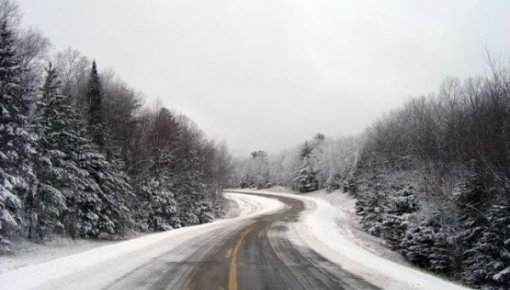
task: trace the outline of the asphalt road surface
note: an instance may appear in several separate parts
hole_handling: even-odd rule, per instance
[[[230,290],[295,289],[379,289],[351,274],[325,259],[311,250],[295,245],[288,237],[288,225],[296,220],[304,209],[304,202],[289,198],[275,197],[286,205],[284,209],[276,213],[247,220],[239,225],[220,228],[202,235],[187,243],[152,260],[112,282],[106,289],[196,289],[203,290],[226,289]],[[175,252],[188,252],[191,247],[192,254],[184,260],[176,261]]]

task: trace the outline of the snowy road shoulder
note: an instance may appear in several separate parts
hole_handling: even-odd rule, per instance
[[[116,260],[115,267],[106,267],[97,280],[90,283],[90,288],[99,288],[109,280],[113,279],[163,253],[167,252],[200,236],[228,226],[235,226],[251,218],[276,212],[283,208],[284,204],[277,200],[258,196],[239,194],[228,194],[224,196],[238,204],[239,214],[236,218],[221,219],[208,224],[187,227],[149,235],[96,248],[79,253],[70,255],[4,272],[0,274],[0,283],[2,289],[27,289],[41,286],[52,281],[87,270]],[[181,253],[175,258],[183,259],[188,253]]]
[[[310,248],[331,261],[339,265],[344,269],[381,288],[386,289],[406,290],[411,289],[469,289],[424,272],[389,260],[379,256],[359,245],[357,241],[344,229],[340,228],[337,222],[345,219],[345,213],[332,205],[324,199],[287,193],[280,193],[265,191],[243,190],[234,190],[238,192],[253,193],[276,197],[280,196],[294,198],[305,202],[306,209],[297,223],[293,225],[293,230],[289,233],[294,242]]]

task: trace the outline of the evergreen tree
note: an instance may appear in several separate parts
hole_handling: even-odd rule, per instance
[[[34,116],[34,126],[40,134],[39,145],[43,153],[41,157],[36,159],[38,162],[37,173],[43,183],[60,191],[65,200],[65,206],[60,214],[60,221],[63,225],[67,234],[74,238],[79,237],[98,237],[100,232],[96,227],[101,214],[102,202],[101,197],[101,188],[91,174],[92,170],[83,167],[82,160],[87,149],[92,147],[88,138],[85,125],[77,111],[72,108],[71,101],[67,96],[60,94],[60,83],[56,70],[50,67],[47,71],[47,77],[42,90],[42,97],[37,104]]]
[[[294,188],[300,192],[304,193],[314,191],[318,189],[318,182],[316,178],[316,173],[307,159],[306,159],[301,168],[298,169],[296,176],[293,181]]]
[[[464,235],[464,244],[469,240],[472,244],[464,251],[463,262],[463,270],[461,274],[463,281],[470,285],[483,285],[488,289],[509,289],[510,285],[510,207],[506,204],[495,204],[488,210],[487,214],[488,222],[476,227],[481,230],[475,232],[467,231],[472,235]]]
[[[56,231],[63,232],[62,216],[66,206],[65,196],[62,190],[75,184],[76,180],[72,176],[76,173],[71,170],[74,164],[70,164],[66,155],[62,150],[65,144],[65,139],[60,135],[67,132],[66,124],[69,120],[63,108],[64,96],[58,94],[60,84],[55,70],[50,63],[44,85],[41,89],[42,94],[36,104],[34,115],[31,121],[31,129],[38,135],[37,146],[38,152],[34,157],[34,173],[37,178],[25,200],[25,207],[28,217],[28,238],[41,240]]]
[[[437,273],[448,274],[453,270],[454,258],[450,250],[451,246],[448,241],[448,234],[444,227],[439,223],[433,219],[429,219],[418,223],[409,223],[409,227],[405,233],[404,237],[401,239],[399,252],[411,262],[423,268],[429,269]]]
[[[173,194],[168,188],[168,178],[163,176],[160,172],[156,174],[148,174],[146,175],[139,191],[142,197],[139,205],[140,209],[137,213],[137,218],[140,224],[140,227],[144,230],[162,231],[171,229],[181,227],[181,222],[178,215],[177,203]]]
[[[21,78],[22,70],[20,64],[20,60],[15,51],[15,38],[12,28],[6,19],[0,19],[0,252],[9,251],[9,237],[20,231],[23,225],[23,219],[22,202],[33,178],[30,160],[34,150],[33,144],[35,136],[26,131],[25,126],[31,101],[28,94],[22,86]]]
[[[107,239],[119,237],[127,233],[132,223],[127,203],[132,197],[131,189],[126,177],[109,163],[87,136],[84,124],[80,116],[72,107],[69,99],[59,93],[60,83],[55,70],[50,66],[43,90],[42,97],[38,103],[34,119],[34,126],[40,135],[39,144],[41,152],[36,160],[36,173],[39,178],[34,197],[37,226],[38,232],[49,232],[48,226],[52,220],[58,219],[51,223],[53,227],[62,223],[66,230],[72,237],[99,238]]]
[[[87,97],[88,109],[87,114],[88,112],[89,132],[92,137],[94,142],[101,147],[105,146],[104,145],[104,138],[102,98],[103,98],[102,94],[100,78],[97,69],[95,60],[92,64],[89,79]]]
[[[121,171],[117,170],[106,158],[93,143],[87,139],[82,137],[79,146],[79,166],[89,174],[95,182],[86,188],[87,192],[92,191],[94,198],[92,199],[94,207],[91,207],[90,201],[86,196],[76,200],[76,204],[75,208],[81,218],[77,233],[79,236],[106,239],[116,238],[128,234],[133,225],[130,210],[128,206],[130,201],[134,199],[134,195],[127,176]],[[82,220],[86,223],[81,224]]]
[[[301,160],[301,165],[298,169],[293,180],[293,188],[298,191],[303,193],[313,191],[319,189],[319,183],[317,179],[317,174],[312,163],[312,158],[313,147],[308,144],[308,142],[305,142],[301,149],[299,156],[300,162]],[[318,141],[322,140],[319,135],[316,140]]]

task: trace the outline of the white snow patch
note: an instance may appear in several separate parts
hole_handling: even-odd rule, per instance
[[[292,226],[290,235],[295,243],[307,246],[331,261],[339,265],[344,269],[381,288],[394,290],[431,289],[470,289],[416,269],[387,259],[364,247],[362,242],[348,229],[351,225],[353,212],[344,211],[334,206],[329,202],[321,198],[287,193],[281,193],[266,191],[244,190],[234,190],[239,192],[262,194],[269,196],[281,196],[301,200],[305,203],[306,209],[299,221]],[[349,223],[339,225],[338,221]]]
[[[70,238],[57,238],[42,244],[26,241],[21,241],[13,242],[12,248],[15,254],[9,254],[0,256],[0,274],[4,272],[15,270],[15,269],[30,265],[37,264],[58,258],[89,250],[95,248],[111,244],[116,242],[108,241],[82,240],[82,239],[73,240]]]
[[[49,261],[29,265],[0,273],[0,284],[2,289],[28,289],[42,286],[53,281],[64,278],[70,275],[89,270],[96,266],[101,269],[101,272],[95,272],[94,277],[88,283],[89,289],[103,288],[107,282],[119,277],[131,270],[172,249],[196,238],[203,234],[217,229],[235,225],[247,219],[276,212],[283,208],[284,204],[275,199],[249,195],[237,194],[225,194],[225,197],[237,203],[241,213],[237,218],[219,220],[211,223],[187,227],[149,235],[96,248],[79,253],[57,258]],[[99,267],[100,263],[106,264],[111,261],[116,261],[112,267]],[[191,253],[178,253],[182,258]],[[0,263],[4,268],[5,266],[3,258]]]

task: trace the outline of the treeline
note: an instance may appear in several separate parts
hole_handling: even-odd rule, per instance
[[[463,81],[453,78],[445,79],[437,93],[411,99],[405,105],[382,118],[359,137],[330,140],[320,134],[298,147],[276,155],[269,155],[261,151],[253,152],[249,158],[236,163],[239,173],[236,180],[239,186],[264,188],[276,185],[289,187],[296,191],[305,192],[321,189],[348,191],[357,198],[356,209],[361,218],[361,226],[370,233],[386,240],[388,245],[415,265],[468,285],[485,289],[510,289],[510,68],[491,61],[489,76],[467,79]]]
[[[351,174],[356,161],[356,155],[361,139],[352,137],[338,138],[326,138],[323,134],[319,133],[299,146],[274,155],[269,155],[263,151],[256,151],[251,153],[249,159],[238,160],[234,163],[236,167],[233,184],[237,186],[246,187],[266,188],[276,185],[288,187],[300,192],[308,192],[324,188],[331,191],[339,189],[348,190]]]
[[[508,68],[491,62],[491,74],[486,77],[472,78],[462,81],[451,78],[444,81],[437,94],[413,99],[375,124],[368,132],[355,175],[357,189],[353,191],[359,199],[357,209],[362,218],[361,223],[370,233],[385,238],[393,248],[400,252],[409,260],[419,266],[474,286],[486,289],[510,289],[510,72]]]
[[[10,251],[12,242],[21,239],[44,241],[57,235],[75,238],[116,239],[141,231],[158,231],[207,222],[220,210],[219,194],[227,182],[230,169],[230,155],[225,145],[206,138],[203,132],[188,118],[165,108],[151,109],[142,107],[142,95],[117,78],[111,70],[100,74],[95,63],[74,50],[69,49],[50,57],[49,42],[39,31],[21,29],[18,7],[13,1],[1,0],[0,6],[0,253]]]

